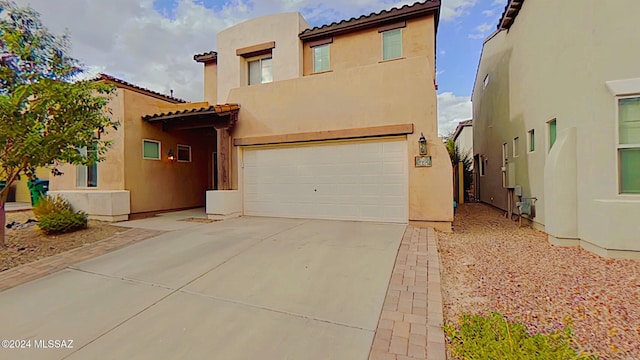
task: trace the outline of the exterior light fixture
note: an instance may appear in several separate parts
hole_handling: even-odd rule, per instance
[[[427,141],[422,132],[421,131],[421,136],[419,139],[419,149],[420,155],[427,155]]]
[[[170,149],[168,153],[168,160],[170,161],[174,161],[175,159],[175,157],[172,149]]]

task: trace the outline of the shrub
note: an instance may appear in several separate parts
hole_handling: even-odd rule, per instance
[[[34,214],[39,222],[37,226],[47,234],[62,233],[83,229],[87,227],[87,215],[83,212],[74,212],[69,201],[57,196],[44,196],[33,208]]]
[[[450,340],[453,354],[461,359],[570,359],[574,360],[585,359],[597,359],[594,357],[579,353],[571,347],[573,337],[571,329],[567,326],[564,330],[554,333],[545,335],[539,334],[530,335],[522,324],[508,322],[500,313],[495,312],[488,316],[463,314],[460,319],[458,326],[448,325],[444,326],[444,330]]]
[[[41,216],[47,215],[55,213],[59,213],[65,211],[72,211],[72,207],[69,201],[61,197],[57,196],[46,195],[39,200],[33,208],[32,210],[36,218],[39,220]]]

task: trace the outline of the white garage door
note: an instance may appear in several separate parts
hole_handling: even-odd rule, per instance
[[[367,141],[286,147],[245,149],[243,159],[244,173],[244,211],[245,215],[260,216],[349,220],[392,222],[406,223],[408,219],[408,208],[407,145],[405,139],[382,141]]]

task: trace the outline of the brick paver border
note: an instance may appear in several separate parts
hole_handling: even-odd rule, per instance
[[[443,329],[442,296],[440,285],[440,264],[436,241],[436,234],[433,228],[420,228],[408,226],[403,236],[399,249],[370,353],[369,360],[381,360],[446,359],[445,341]]]
[[[102,255],[134,243],[139,242],[158,235],[164,233],[164,231],[141,229],[134,228],[124,231],[108,238],[94,243],[87,244],[77,248],[45,258],[40,260],[15,267],[0,273],[0,292],[58,271],[76,263]]]

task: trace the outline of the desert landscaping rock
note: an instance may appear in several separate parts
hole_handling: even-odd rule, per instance
[[[6,239],[7,249],[0,249],[0,272],[4,271],[17,266],[35,261],[91,243],[106,239],[120,232],[127,230],[104,222],[90,220],[87,229],[59,235],[46,235],[36,226],[23,226],[30,219],[36,219],[31,211],[7,212],[7,224],[15,222],[22,225],[6,229]]]
[[[546,234],[527,227],[519,228],[517,223],[504,218],[501,212],[483,204],[466,204],[459,207],[454,224],[454,234],[438,233],[438,244],[443,265],[442,277],[445,323],[455,322],[461,313],[487,313],[498,310],[511,321],[523,322],[531,332],[549,333],[569,325],[573,328],[577,348],[606,359],[640,359],[640,261],[603,258],[579,248],[556,247],[548,243]]]

